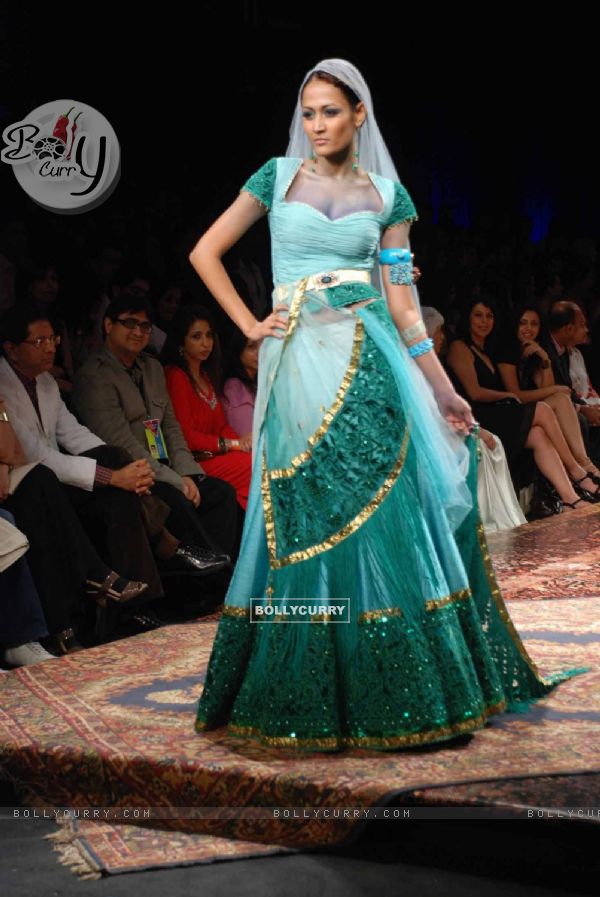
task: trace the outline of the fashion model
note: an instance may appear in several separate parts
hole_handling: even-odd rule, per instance
[[[319,62],[302,80],[286,155],[270,159],[246,181],[235,201],[199,240],[189,258],[207,287],[248,339],[261,339],[253,433],[253,472],[240,553],[220,620],[197,713],[197,732],[228,725],[228,732],[284,748],[327,752],[353,747],[391,750],[451,739],[482,727],[491,714],[524,709],[575,670],[542,678],[515,631],[497,586],[477,508],[477,427],[468,404],[456,394],[426,336],[414,284],[408,230],[417,217],[412,200],[400,181],[376,123],[369,90],[359,71],[346,60],[330,59]],[[220,258],[260,217],[269,214],[274,282],[273,312],[259,323],[238,296]],[[348,607],[348,622],[339,622],[337,605]],[[287,623],[303,606],[307,615]]]

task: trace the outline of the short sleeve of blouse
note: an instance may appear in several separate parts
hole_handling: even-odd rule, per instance
[[[385,225],[386,229],[395,225],[418,220],[416,209],[412,200],[406,188],[399,182],[394,182],[394,199],[392,211],[388,220]]]
[[[272,206],[276,174],[276,158],[272,157],[263,166],[250,176],[241,188],[240,192],[245,191],[249,193],[260,205],[269,212]]]

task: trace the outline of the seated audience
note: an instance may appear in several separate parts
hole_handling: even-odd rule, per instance
[[[248,339],[239,328],[235,327],[232,332],[229,347],[229,361],[226,368],[225,379],[223,387],[223,406],[228,422],[233,429],[242,435],[251,434],[253,427],[253,419],[257,388],[258,361],[260,341]]]
[[[13,551],[11,556],[6,563],[0,563],[0,644],[3,648],[3,663],[11,668],[37,663],[55,657],[42,647],[39,640],[48,635],[42,607],[25,557]],[[0,506],[0,533],[2,537],[0,544],[0,562],[5,561],[2,541],[7,537],[3,527],[15,525],[14,517]],[[4,499],[0,490],[0,502]]]
[[[57,308],[57,302],[60,286],[55,264],[51,261],[31,262],[17,272],[15,287],[18,301],[44,309],[52,323],[55,333],[61,337],[57,347],[54,365],[50,372],[57,381],[61,394],[68,395],[71,389],[74,368],[68,329],[61,313]]]
[[[518,502],[510,475],[503,446],[499,438],[484,428],[480,428],[479,433],[480,462],[478,468],[478,501],[480,517],[486,532],[508,529],[521,525],[527,522]],[[435,353],[440,355],[445,343],[444,318],[435,308],[424,306],[421,311],[428,335],[433,339]]]
[[[230,483],[235,489],[238,503],[246,511],[251,475],[252,433],[247,431],[242,437],[228,424],[219,396],[221,357],[219,340],[212,319],[206,310],[197,306],[185,306],[175,317],[161,359],[165,366],[167,385],[175,413],[189,448],[206,473]]]
[[[73,406],[82,420],[99,436],[148,464],[155,480],[151,490],[171,508],[167,527],[179,538],[202,542],[211,549],[204,550],[207,565],[228,565],[235,546],[237,516],[235,490],[228,483],[205,474],[193,457],[186,443],[172,408],[162,367],[158,361],[145,353],[152,329],[150,307],[146,301],[125,295],[111,303],[104,318],[105,344],[102,350],[89,358],[76,374],[72,396]]]
[[[541,344],[547,353],[550,361],[555,383],[569,387],[571,398],[576,407],[582,426],[585,440],[592,462],[600,467],[600,408],[580,397],[573,388],[570,366],[571,351],[578,345],[585,344],[589,335],[585,316],[577,304],[566,299],[554,303],[548,315],[548,338],[542,339]]]
[[[101,559],[81,527],[69,500],[53,472],[42,464],[26,464],[24,455],[4,406],[0,404],[0,413],[5,420],[0,420],[0,506],[14,516],[17,525],[29,541],[28,562],[50,634],[49,646],[61,653],[68,653],[81,647],[76,638],[75,621],[79,613],[83,590],[104,607],[108,598],[118,603],[129,602],[142,596],[148,589],[147,583],[128,581],[109,568]],[[0,642],[4,640],[0,629]]]
[[[575,509],[584,501],[597,501],[596,497],[591,494],[597,487],[572,456],[552,409],[543,402],[522,403],[514,394],[505,389],[490,347],[490,338],[493,334],[495,318],[494,304],[490,299],[483,297],[471,301],[464,311],[460,323],[461,337],[451,342],[448,353],[448,363],[458,387],[471,403],[475,417],[487,429],[498,434],[504,446],[514,483],[517,459],[525,448],[532,449],[537,467],[550,482],[560,496],[562,508]],[[527,483],[517,482],[518,488]]]
[[[547,352],[539,342],[540,338],[547,340],[547,336],[542,335],[540,315],[535,306],[526,305],[516,313],[511,324],[511,330],[498,353],[498,365],[505,388],[512,392],[524,403],[542,400],[552,408],[571,452],[576,461],[596,485],[600,484],[600,471],[593,463],[587,454],[576,410],[571,399],[571,390],[569,386],[555,383],[550,360]],[[577,349],[572,349],[570,354],[571,362],[576,351],[581,359]]]

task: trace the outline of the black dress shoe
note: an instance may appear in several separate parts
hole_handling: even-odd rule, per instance
[[[161,564],[161,569],[170,572],[184,572],[211,573],[222,569],[231,564],[231,558],[225,554],[219,554],[194,545],[181,543],[173,557]]]

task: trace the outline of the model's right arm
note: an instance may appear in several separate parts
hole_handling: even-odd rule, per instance
[[[237,292],[221,260],[222,256],[237,243],[253,224],[266,214],[266,210],[247,192],[242,191],[236,199],[202,236],[188,257],[194,268],[212,294],[232,320],[249,339],[260,339],[267,335],[282,338],[285,334],[278,331],[287,330],[287,319],[277,314],[277,310],[286,306],[277,306],[273,313],[259,323]]]

